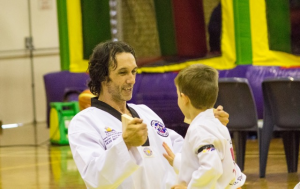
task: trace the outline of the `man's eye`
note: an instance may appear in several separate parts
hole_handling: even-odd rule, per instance
[[[132,74],[136,74],[136,72],[138,71],[134,70],[133,69]]]
[[[128,72],[119,72],[120,75],[124,75]]]

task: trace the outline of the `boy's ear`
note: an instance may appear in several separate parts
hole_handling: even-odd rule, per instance
[[[183,93],[181,93],[182,98],[184,103],[187,104],[191,101],[190,100],[188,96]]]

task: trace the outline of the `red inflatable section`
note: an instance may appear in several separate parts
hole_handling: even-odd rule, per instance
[[[177,48],[178,55],[184,57],[204,57],[207,52],[206,40],[205,27],[204,15],[203,10],[203,4],[202,0],[190,0],[186,1],[180,0],[173,0],[174,19],[175,27],[176,38]]]

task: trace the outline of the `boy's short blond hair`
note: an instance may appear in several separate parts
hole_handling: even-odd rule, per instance
[[[184,94],[189,97],[193,106],[198,109],[208,109],[213,107],[217,99],[218,93],[218,71],[212,67],[202,64],[194,64],[180,71],[174,80],[175,84],[178,88],[179,92]]]

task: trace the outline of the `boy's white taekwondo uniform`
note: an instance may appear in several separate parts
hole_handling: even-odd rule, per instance
[[[189,189],[194,189],[198,188],[205,189],[228,189],[226,188],[234,189],[238,188],[244,184],[246,177],[234,161],[233,149],[231,139],[228,129],[214,116],[213,109],[209,109],[196,116],[190,125],[187,131],[181,155],[181,165],[179,175],[179,182],[183,181],[187,183]],[[174,164],[178,164],[180,159],[175,158]]]
[[[143,123],[146,123],[148,128],[148,137],[147,144],[139,147],[133,147],[128,151],[122,137],[122,128],[121,115],[119,112],[103,102],[99,101],[94,97],[92,100],[92,106],[80,112],[74,117],[69,125],[68,132],[69,141],[74,160],[85,183],[88,188],[99,188],[108,189],[112,188],[125,189],[166,189],[177,183],[177,176],[174,170],[163,156],[163,153],[166,153],[162,145],[163,141],[167,143],[174,153],[180,152],[183,144],[183,138],[174,131],[165,127],[161,118],[145,105],[140,105],[128,104],[127,106],[133,116],[143,119]]]

